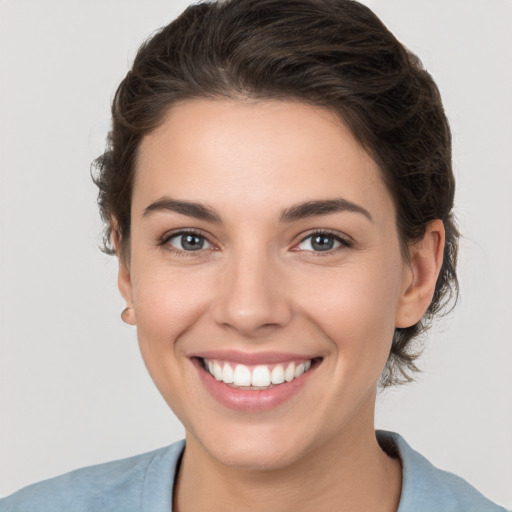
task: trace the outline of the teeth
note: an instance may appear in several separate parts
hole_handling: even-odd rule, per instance
[[[234,372],[229,363],[225,363],[223,367],[222,377],[222,381],[225,383],[229,384],[234,382]]]
[[[251,386],[251,373],[248,367],[244,365],[238,364],[235,369],[234,374],[234,378],[233,383],[237,386]]]
[[[292,362],[291,364],[290,362],[286,369],[284,374],[286,382],[291,382],[295,377],[295,363]]]
[[[283,365],[279,364],[272,370],[271,375],[271,380],[272,384],[279,384],[283,383],[285,379]]]
[[[214,376],[216,380],[222,380],[223,372],[223,371],[218,361],[214,361],[213,366],[213,376]]]
[[[278,364],[270,370],[269,365],[258,365],[250,369],[247,365],[237,364],[236,366],[232,363],[214,360],[203,360],[204,367],[216,380],[239,387],[267,388],[272,385],[278,385],[286,382],[290,382],[300,376],[311,368],[311,359],[300,363],[290,362],[284,368],[283,364]]]
[[[259,365],[254,368],[252,375],[251,382],[253,386],[268,387],[271,383],[271,379],[269,370],[267,366],[263,365]]]

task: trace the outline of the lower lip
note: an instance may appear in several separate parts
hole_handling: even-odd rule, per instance
[[[249,390],[234,388],[226,384],[221,381],[217,381],[210,373],[206,371],[199,360],[195,359],[193,361],[203,384],[212,396],[220,403],[228,408],[246,412],[260,412],[272,409],[291,399],[295,395],[296,395],[309,379],[311,373],[317,368],[315,366],[294,380],[280,384],[268,389],[260,390]]]

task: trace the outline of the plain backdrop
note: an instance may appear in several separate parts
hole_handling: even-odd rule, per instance
[[[0,358],[0,495],[5,495],[29,483],[87,465],[139,453],[171,443],[183,436],[183,429],[154,388],[139,356],[135,331],[121,322],[119,315],[124,305],[116,289],[116,261],[98,250],[100,225],[95,202],[97,193],[89,175],[89,163],[102,152],[109,125],[109,104],[117,85],[127,71],[138,46],[151,32],[173,19],[189,2],[168,0],[0,0]],[[414,384],[384,393],[379,399],[376,426],[399,432],[437,466],[458,473],[496,502],[512,508],[512,385],[511,381],[512,253],[511,91],[512,31],[510,0],[377,0],[368,2],[398,38],[419,55],[441,89],[454,137],[454,164],[458,181],[457,214],[463,234],[460,259],[461,300],[455,312],[432,330],[421,364],[423,373]]]

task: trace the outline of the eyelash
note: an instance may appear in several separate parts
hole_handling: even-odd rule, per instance
[[[353,241],[348,238],[341,235],[340,233],[329,230],[317,230],[309,232],[306,236],[301,238],[300,242],[295,245],[300,245],[305,241],[316,236],[326,236],[332,238],[341,245],[332,249],[327,250],[323,251],[304,251],[310,253],[314,257],[327,257],[337,253],[340,251],[353,247]]]
[[[192,257],[197,256],[197,253],[203,252],[203,250],[193,251],[187,251],[178,249],[169,244],[170,240],[187,234],[199,237],[203,239],[211,245],[213,245],[204,234],[197,230],[191,229],[183,229],[176,232],[165,234],[159,242],[158,245],[164,248],[168,251],[180,257]]]
[[[295,252],[307,252],[316,257],[325,257],[338,252],[338,251],[353,247],[353,242],[346,237],[341,236],[338,232],[334,232],[329,230],[316,230],[310,232],[299,241],[294,247],[296,247],[310,238],[317,236],[325,236],[330,237],[340,244],[338,247],[323,251],[302,251],[295,249],[291,250]],[[169,241],[174,238],[189,234],[199,237],[205,240],[208,244],[213,245],[208,239],[208,237],[199,231],[192,229],[183,229],[179,231],[164,235],[157,245],[163,247],[170,252],[180,257],[189,257],[198,256],[194,253],[201,253],[205,250],[191,251],[181,250],[176,248],[169,244]]]

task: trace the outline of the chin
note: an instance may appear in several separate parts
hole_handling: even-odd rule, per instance
[[[201,439],[196,439],[210,456],[218,462],[225,466],[249,471],[281,469],[290,465],[297,461],[301,454],[309,451],[303,435],[290,435],[289,431],[282,427],[250,427],[244,425],[239,428],[227,428],[218,435],[210,433]],[[191,438],[187,432],[187,442]]]
[[[263,442],[259,443],[255,442],[235,444],[224,449],[220,449],[217,445],[210,454],[220,463],[228,467],[249,471],[266,471],[282,469],[293,464],[297,458],[297,447],[287,449],[282,446],[276,446],[270,442]]]

